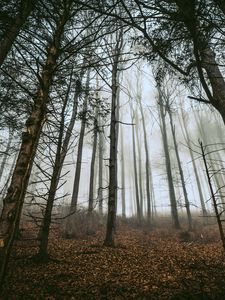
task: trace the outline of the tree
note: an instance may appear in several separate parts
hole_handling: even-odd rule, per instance
[[[122,207],[122,217],[125,218],[126,218],[126,206],[125,189],[125,169],[124,152],[124,140],[123,129],[121,126],[120,132],[120,136],[121,154],[121,189]]]
[[[137,81],[137,99],[139,107],[141,113],[142,131],[143,129],[144,138],[145,158],[146,158],[145,162],[146,180],[146,186],[147,206],[147,220],[150,224],[151,223],[152,215],[152,211],[151,207],[152,203],[151,194],[152,191],[152,196],[153,194],[152,173],[151,170],[149,153],[149,149],[147,137],[146,124],[145,119],[142,102],[141,88],[140,75],[138,72]],[[151,186],[151,190],[150,189]]]
[[[198,189],[199,197],[202,210],[202,212],[204,219],[204,223],[207,223],[207,217],[208,215],[204,200],[201,184],[195,161],[195,159],[191,146],[191,139],[190,139],[187,127],[186,120],[183,109],[181,111],[182,114],[183,126],[181,125],[181,127],[183,131],[183,136],[184,136],[188,147],[192,162],[194,172]],[[181,124],[181,122],[179,123]]]
[[[25,76],[21,76],[18,80],[6,72],[22,88],[26,90],[29,96],[32,96],[34,101],[31,106],[31,111],[25,125],[25,129],[22,134],[22,139],[18,156],[8,191],[4,200],[4,205],[0,220],[0,256],[1,266],[0,279],[1,285],[4,276],[10,252],[19,223],[24,199],[32,167],[43,125],[45,123],[48,110],[48,106],[51,95],[54,99],[52,89],[57,84],[55,80],[56,76],[60,79],[59,74],[63,75],[62,71],[66,64],[68,68],[75,55],[83,48],[90,44],[92,40],[97,38],[98,32],[91,37],[82,34],[88,24],[84,22],[84,27],[78,29],[73,31],[73,35],[67,35],[68,31],[64,29],[71,25],[71,21],[75,22],[79,12],[79,19],[86,17],[85,13],[82,14],[77,4],[70,0],[58,1],[56,5],[51,1],[43,7],[44,20],[41,24],[41,31],[35,34],[35,38],[32,32],[29,41],[37,41],[37,46],[35,42],[28,45],[37,48],[41,54],[40,59],[35,57],[35,53],[29,52],[29,60],[24,56],[22,51],[18,48],[18,52],[25,63],[29,71],[38,82],[36,80],[36,93],[30,93],[27,88],[20,84],[19,80],[23,80]],[[29,83],[29,75],[26,73],[26,77]],[[92,25],[96,18],[90,22]]]
[[[112,94],[111,95],[111,105],[110,128],[110,146],[109,169],[109,186],[108,207],[108,211],[106,232],[106,236],[104,241],[104,245],[112,247],[114,246],[114,237],[116,222],[116,211],[117,189],[117,137],[118,139],[117,132],[117,124],[118,120],[116,119],[117,111],[116,109],[117,105],[117,92],[119,81],[118,82],[119,64],[121,59],[123,44],[123,30],[116,31],[116,36],[115,43],[113,47],[112,69],[111,90]]]
[[[65,24],[68,19],[70,9],[70,5],[65,8],[56,25],[55,31],[53,32],[51,41],[47,49],[47,55],[40,79],[40,83],[32,112],[26,122],[26,130],[22,135],[22,140],[15,168],[12,177],[11,183],[6,196],[4,200],[4,204],[0,220],[0,259],[1,263],[0,282],[3,280],[11,247],[17,230],[24,198],[26,191],[33,162],[42,128],[45,121],[47,105],[49,99],[49,95],[52,84],[58,58],[60,54],[60,46]]]
[[[193,225],[191,213],[190,208],[190,204],[186,187],[183,169],[181,163],[181,161],[179,153],[178,145],[176,137],[175,126],[173,120],[173,118],[171,108],[171,103],[170,105],[169,100],[168,98],[167,105],[167,109],[170,121],[171,130],[173,138],[173,140],[176,156],[177,161],[178,165],[179,173],[181,181],[182,188],[185,202],[185,206],[187,214],[188,220],[188,229],[191,230],[193,229]]]
[[[131,105],[131,115],[132,125],[133,123],[132,128],[132,145],[133,161],[134,175],[135,193],[136,206],[137,214],[138,221],[141,222],[142,218],[142,212],[140,202],[140,194],[139,189],[140,187],[138,183],[138,177],[137,164],[136,143],[135,134],[135,130],[134,126],[137,126],[134,123],[135,120],[134,111],[132,104]]]
[[[87,232],[90,233],[91,231],[92,217],[94,206],[94,186],[95,168],[95,164],[97,148],[98,136],[98,104],[96,103],[95,112],[94,120],[93,137],[92,154],[90,170],[89,192],[89,195],[88,200],[89,198],[88,205],[88,219]],[[96,101],[97,102],[98,101],[98,97],[96,97]]]
[[[71,201],[70,210],[72,212],[76,211],[77,207],[78,194],[79,190],[80,177],[82,161],[83,144],[87,119],[87,111],[89,94],[90,76],[90,69],[88,69],[85,87],[85,94],[83,104],[81,119],[81,126],[80,130],[78,146],[77,155],[76,165],[73,189]]]
[[[169,150],[167,134],[165,117],[166,115],[165,104],[163,101],[163,94],[160,85],[157,86],[159,94],[158,97],[159,107],[159,111],[162,124],[161,129],[163,142],[163,146],[165,155],[166,168],[167,174],[168,183],[170,200],[171,210],[172,219],[174,228],[178,229],[180,228],[180,224],[178,216],[177,204],[176,199],[171,168],[171,164]]]
[[[121,0],[116,2],[112,1],[108,1],[103,5],[97,1],[80,1],[84,6],[97,12],[123,22],[125,25],[136,29],[137,35],[133,38],[137,46],[137,52],[147,58],[149,61],[154,62],[160,58],[164,63],[166,69],[170,68],[172,73],[176,72],[184,82],[188,82],[189,87],[192,82],[196,86],[200,82],[205,94],[201,94],[196,98],[200,101],[209,103],[217,109],[225,122],[225,82],[223,76],[222,67],[224,59],[221,55],[220,49],[224,46],[223,42],[224,34],[220,29],[224,20],[225,13],[223,1],[219,0],[190,0],[167,0],[159,1],[151,0],[146,3],[145,1],[133,0],[126,1]]]

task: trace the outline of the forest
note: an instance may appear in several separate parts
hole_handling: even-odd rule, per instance
[[[224,137],[225,105],[225,0],[0,0],[0,292],[0,299],[172,299],[176,300],[193,299],[225,299],[225,141]]]

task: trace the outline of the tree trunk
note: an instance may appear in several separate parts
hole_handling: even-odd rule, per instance
[[[184,114],[182,109],[182,111],[183,127],[182,126],[180,127],[185,129],[184,130],[183,134],[186,140],[189,151],[191,158],[194,171],[195,176],[198,189],[200,202],[204,219],[204,223],[207,223],[207,219],[206,218],[208,215],[205,204],[202,190],[201,185],[197,168],[194,157],[193,152],[191,149],[191,143],[186,123]],[[179,123],[181,124],[181,122]]]
[[[141,219],[143,216],[143,203],[144,201],[143,196],[142,179],[142,160],[140,144],[139,135],[139,131],[138,129],[139,125],[137,113],[135,111],[135,128],[137,144],[138,158],[138,178],[139,182],[140,200],[140,207]]]
[[[109,185],[108,206],[107,225],[106,230],[106,234],[104,242],[104,245],[107,246],[113,247],[115,242],[114,237],[116,225],[116,212],[117,190],[117,131],[117,118],[116,120],[117,112],[116,108],[118,93],[117,95],[118,85],[118,69],[119,59],[123,45],[122,30],[118,34],[115,47],[113,52],[114,52],[113,62],[112,69],[112,79],[111,88],[112,92],[111,105],[110,141],[110,147],[109,170]]]
[[[171,163],[170,159],[168,141],[166,127],[165,116],[165,112],[163,108],[163,101],[160,89],[158,86],[159,95],[159,99],[158,97],[159,103],[159,108],[160,116],[162,123],[162,134],[164,151],[165,155],[166,167],[168,183],[170,200],[171,209],[171,213],[173,222],[174,228],[179,229],[180,225],[178,215],[177,205],[174,187],[172,174],[171,167]]]
[[[168,111],[170,122],[173,139],[176,156],[178,165],[181,182],[182,187],[184,196],[186,212],[187,212],[188,222],[188,226],[189,230],[191,230],[193,229],[192,218],[190,208],[190,203],[188,197],[185,181],[182,167],[179,153],[178,146],[176,138],[175,127],[174,125],[171,111],[169,106]]]
[[[153,192],[152,175],[150,165],[149,151],[148,148],[147,136],[145,120],[143,109],[141,101],[141,97],[139,100],[139,104],[142,120],[142,125],[144,136],[144,143],[146,160],[145,161],[146,179],[146,186],[147,204],[147,220],[150,224],[151,222],[152,215],[151,202],[152,202],[150,190],[150,184]]]
[[[136,199],[137,217],[139,222],[140,222],[142,218],[140,204],[139,192],[138,179],[137,169],[136,152],[136,148],[135,131],[134,126],[136,126],[137,125],[132,125],[132,147],[133,159],[134,175],[135,191]],[[133,124],[134,118],[134,111],[132,106],[131,105],[132,122]],[[130,100],[131,102],[131,99]]]
[[[8,153],[11,147],[11,145],[13,138],[13,134],[9,128],[9,136],[8,141],[6,147],[6,149],[4,151],[5,153],[2,161],[0,167],[0,180],[1,180],[5,166],[9,155]]]
[[[21,0],[20,2],[19,11],[14,20],[13,24],[11,24],[4,34],[2,39],[0,42],[0,66],[2,65],[7,55],[11,49],[13,44],[21,29],[29,16],[34,9],[37,1],[31,0]]]
[[[102,217],[103,213],[103,154],[104,144],[103,129],[101,124],[100,115],[98,120],[99,124],[99,144],[98,148],[99,152],[99,165],[98,182],[98,195],[99,209],[99,213]]]
[[[77,208],[78,194],[79,190],[80,178],[82,161],[83,145],[86,123],[86,116],[87,112],[88,98],[89,93],[88,91],[89,87],[90,75],[90,68],[87,73],[87,76],[85,88],[85,96],[83,105],[83,109],[81,125],[77,154],[77,158],[76,165],[74,181],[72,196],[71,202],[70,209],[71,212],[75,212]]]
[[[94,184],[95,168],[95,164],[97,147],[98,129],[98,123],[97,119],[98,113],[98,109],[96,109],[94,124],[94,131],[93,142],[92,153],[91,164],[90,173],[89,192],[88,213],[88,218],[87,223],[88,221],[87,228],[87,232],[89,233],[91,232],[92,218],[93,211],[94,205],[93,207],[94,201]]]
[[[124,146],[123,133],[123,129],[122,126],[120,130],[121,144],[121,189],[122,207],[122,217],[125,218],[126,218],[126,208],[125,191],[125,169],[124,152]]]
[[[68,151],[69,145],[73,131],[73,130],[75,123],[77,114],[78,104],[79,97],[81,93],[81,87],[82,75],[79,81],[78,79],[76,82],[75,92],[73,100],[73,105],[71,118],[65,134],[65,137],[63,141],[62,148],[60,156],[60,166],[58,178],[59,181],[59,179],[64,162],[66,156]]]
[[[37,96],[30,116],[26,122],[26,130],[22,134],[22,140],[17,160],[8,191],[4,200],[3,199],[4,205],[0,220],[0,259],[1,263],[0,282],[2,284],[11,248],[17,231],[25,195],[35,155],[44,121],[45,121],[50,90],[53,83],[53,78],[57,64],[57,60],[60,53],[60,46],[61,38],[66,20],[65,15],[63,15],[57,27],[53,38],[47,50],[47,57],[41,76],[41,84],[37,92]]]
[[[206,159],[206,155],[205,150],[203,146],[202,142],[200,142],[201,152],[205,168],[208,182],[208,184],[210,188],[211,197],[212,199],[215,212],[218,226],[219,228],[220,235],[224,250],[225,250],[225,239],[224,232],[222,224],[222,220],[220,219],[221,215],[219,212],[217,205],[217,200],[216,202],[215,194],[213,190],[211,179],[211,174],[210,174]]]
[[[69,93],[71,85],[72,77],[72,72],[71,74],[70,83],[68,89],[66,97],[64,101],[61,113],[61,117],[59,127],[59,136],[58,136],[56,152],[51,179],[47,202],[43,220],[40,231],[39,235],[40,239],[40,243],[38,257],[40,260],[45,261],[48,257],[48,240],[51,222],[52,216],[52,211],[59,181],[61,171],[63,166],[64,158],[65,158],[70,138],[75,120],[77,108],[77,103],[80,92],[80,87],[77,87],[75,94],[73,106],[73,111],[71,119],[64,139],[63,138],[65,126],[65,110],[66,110],[69,98]]]

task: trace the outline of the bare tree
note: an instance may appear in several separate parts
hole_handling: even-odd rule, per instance
[[[81,125],[79,137],[78,147],[77,152],[77,156],[75,173],[73,189],[71,201],[70,210],[71,212],[76,211],[77,207],[78,194],[79,190],[80,177],[82,161],[83,144],[85,132],[86,122],[86,118],[88,102],[89,93],[90,75],[90,69],[88,69],[85,87],[85,94],[83,103]]]
[[[161,130],[162,134],[163,144],[165,156],[165,160],[166,166],[167,175],[169,191],[171,209],[171,213],[172,217],[173,225],[176,229],[180,229],[180,224],[178,216],[177,203],[176,199],[174,186],[172,174],[170,157],[169,150],[169,149],[166,126],[166,119],[165,121],[166,115],[165,104],[162,97],[163,97],[161,89],[159,85],[157,86],[159,94],[158,98],[159,106],[159,111],[162,124]]]
[[[114,246],[114,236],[116,224],[116,211],[117,189],[117,137],[118,139],[117,132],[117,124],[118,120],[116,119],[117,111],[116,109],[117,105],[117,91],[119,83],[118,80],[120,57],[122,53],[123,43],[123,30],[119,30],[116,34],[116,38],[114,47],[113,51],[112,72],[112,76],[111,89],[112,93],[111,100],[111,106],[110,129],[110,146],[109,169],[109,185],[108,208],[108,214],[107,221],[106,236],[104,242],[104,246]]]

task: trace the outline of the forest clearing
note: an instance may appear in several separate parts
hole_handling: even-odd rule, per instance
[[[101,226],[92,236],[83,235],[76,239],[64,239],[59,229],[51,232],[49,250],[51,258],[48,262],[42,264],[34,259],[37,252],[37,241],[21,240],[17,241],[13,250],[6,283],[3,294],[3,299],[119,299],[175,299],[179,300],[186,299],[224,299],[225,291],[225,274],[224,261],[225,255],[222,248],[217,229],[214,225],[202,226],[199,222],[197,227],[191,234],[186,231],[176,231],[162,226],[150,229],[147,225],[138,226],[134,220],[121,221],[120,219],[116,236],[116,246],[112,248],[103,246],[104,234]],[[168,217],[163,216],[160,223],[168,226]]]

